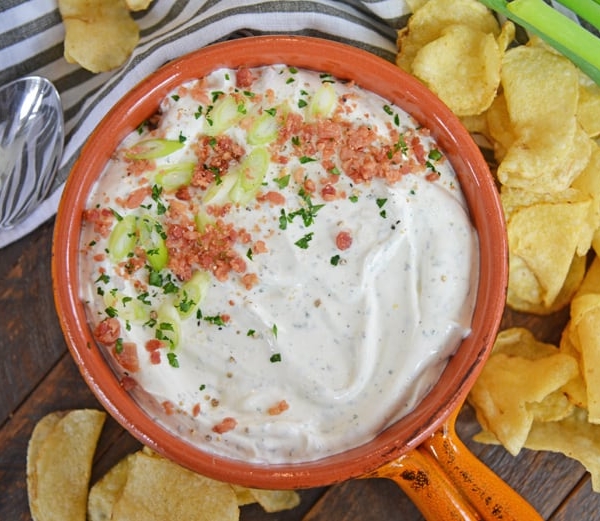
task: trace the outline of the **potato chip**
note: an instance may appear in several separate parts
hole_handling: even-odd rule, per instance
[[[64,57],[70,63],[77,63],[86,69],[94,73],[103,72],[119,67],[128,59],[139,40],[139,29],[137,24],[131,16],[124,0],[105,0],[96,3],[85,0],[59,0],[58,4],[65,28]]]
[[[580,408],[587,408],[587,392],[582,372],[581,353],[579,349],[576,345],[577,342],[573,337],[572,333],[571,322],[569,322],[563,331],[561,338],[559,347],[560,351],[576,359],[580,368],[579,375],[569,381],[562,389],[565,394],[571,403]]]
[[[587,251],[588,245],[582,243],[582,237],[589,238],[588,218],[591,202],[590,197],[576,190],[568,190],[556,195],[536,194],[520,190],[502,189],[501,198],[506,217],[509,248],[509,268],[520,267],[515,259],[520,258],[537,280],[541,288],[540,300],[545,306],[550,307],[561,291],[569,274],[574,257],[580,250]],[[519,282],[510,271],[509,276],[509,287]]]
[[[398,47],[397,64],[408,72],[412,72],[412,62],[418,50],[428,43],[438,38],[446,28],[456,24],[465,25],[496,36],[500,33],[499,25],[493,14],[482,4],[475,0],[430,0],[414,11],[408,22],[407,26],[399,31],[397,41]]]
[[[525,443],[525,447],[534,450],[542,450],[559,452],[582,463],[590,473],[593,491],[600,492],[600,451],[600,426],[592,424],[587,420],[587,412],[582,409],[575,409],[571,415],[559,422],[534,422]]]
[[[579,81],[577,69],[569,60],[539,47],[518,46],[509,50],[504,54],[501,73],[503,89],[511,122],[515,128],[522,132],[521,136],[529,138],[531,136],[522,134],[532,132],[536,136],[539,130],[546,133],[561,131],[576,112],[579,89]]]
[[[297,492],[290,490],[271,490],[255,489],[253,488],[248,490],[250,494],[259,505],[268,513],[272,513],[291,509],[297,506],[300,502],[300,497]]]
[[[577,119],[586,133],[591,137],[596,137],[600,136],[600,87],[588,77],[584,74],[580,72],[579,77],[579,96],[576,114]]]
[[[104,412],[88,409],[70,411],[56,421],[56,417],[43,423],[39,431],[32,436],[33,443],[28,455],[29,462],[28,487],[30,507],[34,521],[85,521],[89,482],[91,473],[92,460],[100,433],[106,417]]]
[[[168,519],[183,521],[189,520],[198,521],[237,521],[239,513],[235,492],[228,484],[206,478],[190,471],[164,458],[147,455],[140,450],[131,457],[126,482],[121,494],[114,505],[111,520],[116,521],[161,521]]]
[[[424,45],[417,53],[412,62],[412,73],[424,82],[457,116],[478,115],[490,106],[495,96],[500,80],[500,69],[502,52],[499,48],[494,35],[466,25],[456,24],[443,29],[438,38]]]
[[[556,391],[577,375],[579,370],[575,359],[553,348],[553,354],[548,354],[548,344],[538,342],[524,330],[515,332],[508,330],[500,333],[497,337],[501,343],[504,335],[514,335],[512,340],[517,346],[523,344],[529,354],[535,353],[534,358],[523,356],[512,356],[503,352],[494,352],[488,360],[469,395],[469,401],[473,406],[480,424],[497,438],[511,454],[516,455],[523,447],[534,419],[541,414],[542,401],[549,398],[551,408],[555,411]],[[540,355],[536,354],[541,349]]]
[[[127,7],[130,11],[138,11],[147,9],[150,4],[151,4],[152,0],[125,0]]]
[[[574,119],[573,133],[567,132],[568,119],[565,123],[565,130],[560,135],[542,132],[535,137],[528,139],[518,137],[508,149],[498,169],[497,174],[499,180],[504,185],[540,193],[562,191],[567,189],[588,164],[592,149],[592,141]]]
[[[110,521],[114,505],[120,496],[123,490],[127,480],[130,464],[130,460],[133,456],[130,455],[123,458],[115,465],[90,489],[88,498],[87,511],[87,521]]]
[[[574,295],[578,289],[586,273],[586,256],[574,255],[572,262],[561,290],[551,304],[545,304],[543,300],[543,290],[534,274],[519,257],[512,256],[509,265],[510,280],[507,295],[507,305],[517,311],[539,315],[547,315],[558,311],[569,305]]]

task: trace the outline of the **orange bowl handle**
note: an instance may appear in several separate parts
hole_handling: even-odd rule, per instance
[[[457,436],[454,426],[457,413],[453,414],[449,420],[419,447],[378,469],[365,477],[389,478],[396,482],[414,503],[428,521],[473,521],[477,520],[490,521],[541,521],[542,517],[537,513],[531,505],[470,452]]]

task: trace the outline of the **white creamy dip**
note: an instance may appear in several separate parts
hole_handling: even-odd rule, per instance
[[[277,463],[313,460],[363,444],[414,408],[434,384],[462,339],[469,333],[478,280],[478,242],[454,170],[431,137],[407,113],[376,95],[324,74],[279,65],[252,69],[219,69],[205,78],[184,84],[165,98],[156,117],[128,136],[112,157],[89,199],[81,245],[82,293],[95,334],[129,388],[144,389],[165,411],[160,420],[171,428],[183,419],[180,434],[214,453],[255,462]]]

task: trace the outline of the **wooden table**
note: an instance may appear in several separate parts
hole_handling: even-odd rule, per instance
[[[0,521],[23,521],[31,519],[28,506],[25,470],[27,443],[35,423],[45,414],[55,410],[100,406],[80,375],[68,351],[59,326],[54,306],[50,272],[53,223],[49,222],[23,239],[0,250],[0,382],[2,386],[0,393]],[[592,493],[589,476],[580,464],[559,454],[524,451],[517,457],[512,457],[503,448],[476,444],[469,439],[479,429],[472,412],[467,406],[461,413],[457,427],[462,438],[473,452],[530,502],[545,519],[573,521],[600,520],[600,494]],[[242,507],[241,520],[321,520],[330,521],[353,520],[369,521],[420,520],[422,516],[400,489],[388,480],[354,480],[327,488],[301,491],[302,503],[295,510],[267,515],[257,506]],[[96,480],[122,456],[139,448],[139,443],[110,418],[104,429],[97,451],[92,480]],[[556,343],[567,317],[565,312],[543,319],[507,313],[503,325],[529,325],[539,338]]]

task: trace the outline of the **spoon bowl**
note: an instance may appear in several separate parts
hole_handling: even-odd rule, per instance
[[[45,78],[37,76],[28,76],[11,82],[0,88],[0,229],[10,229],[28,216],[48,194],[52,186],[62,154],[64,141],[64,126],[63,113],[60,98],[54,85]]]

